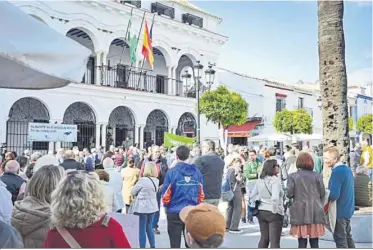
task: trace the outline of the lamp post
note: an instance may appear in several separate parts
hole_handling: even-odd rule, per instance
[[[317,99],[317,103],[320,110],[322,107],[322,100],[320,95]]]
[[[194,87],[195,88],[189,88],[189,82],[192,76],[192,75],[188,73],[188,70],[185,71],[185,74],[182,75],[182,78],[185,79],[186,91],[188,95],[188,92],[192,92],[193,90],[194,89],[196,95],[195,96],[197,100],[197,143],[200,143],[200,94],[205,92],[206,91],[210,90],[211,86],[214,82],[215,74],[216,72],[213,68],[212,70],[213,64],[209,63],[208,68],[205,72],[205,86],[201,81],[202,75],[202,71],[204,67],[200,62],[201,61],[197,61],[196,65],[193,66],[192,69],[194,83]]]

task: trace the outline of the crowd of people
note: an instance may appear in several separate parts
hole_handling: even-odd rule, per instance
[[[167,230],[171,248],[182,248],[182,234],[186,247],[199,248],[217,248],[222,246],[225,233],[239,234],[244,223],[255,224],[254,216],[258,220],[261,235],[258,248],[280,248],[282,229],[290,224],[290,234],[297,239],[299,248],[304,248],[309,243],[312,248],[318,248],[318,239],[325,234],[326,223],[325,216],[332,201],[336,203],[336,223],[333,235],[337,247],[354,247],[351,232],[350,220],[357,206],[372,206],[371,184],[372,150],[366,143],[362,142],[363,150],[357,165],[351,167],[339,161],[340,155],[336,148],[304,148],[300,150],[296,145],[286,145],[284,152],[277,148],[260,146],[257,150],[242,146],[228,145],[226,151],[216,148],[214,141],[207,140],[190,148],[182,146],[169,149],[154,145],[145,150],[139,150],[137,146],[111,147],[106,152],[101,148],[85,149],[81,151],[76,147],[47,154],[25,152],[20,157],[14,152],[7,152],[2,159],[0,174],[0,197],[2,201],[0,208],[1,247],[28,248],[131,248],[130,244],[122,227],[115,219],[109,216],[110,212],[133,214],[139,217],[139,246],[144,249],[148,243],[151,248],[157,247],[155,235],[162,233],[159,229],[160,208],[164,207],[167,219]],[[219,209],[220,204],[226,204],[225,215]],[[331,174],[325,174],[327,170],[331,170]]]

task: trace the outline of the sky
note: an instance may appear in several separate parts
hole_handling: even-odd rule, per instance
[[[204,10],[223,18],[223,22],[218,26],[218,32],[228,37],[228,42],[223,46],[218,64],[221,67],[252,76],[262,78],[266,78],[284,82],[295,83],[301,80],[305,82],[317,82],[318,76],[317,1],[311,1],[272,1],[190,1],[195,5]],[[346,46],[346,64],[349,84],[355,84],[364,85],[372,80],[372,3],[360,1],[350,2],[345,1],[344,18],[344,30]]]

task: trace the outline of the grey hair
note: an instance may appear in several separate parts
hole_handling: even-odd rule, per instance
[[[111,158],[107,157],[109,158],[105,158],[102,163],[102,164],[104,168],[104,169],[114,167],[114,162]]]
[[[32,161],[36,161],[43,156],[42,155],[40,152],[35,152],[31,155],[30,160]]]
[[[20,164],[15,160],[11,160],[7,162],[5,166],[5,172],[9,172],[15,174],[17,174],[20,168]]]
[[[37,160],[34,166],[34,173],[40,169],[42,167],[48,165],[52,165],[57,166],[59,165],[58,162],[57,158],[53,155],[45,155],[43,156]]]
[[[51,165],[47,165],[38,169],[34,174],[30,180],[27,187],[27,196],[31,196],[36,198],[40,201],[44,203],[51,204],[51,194],[56,188],[59,182],[64,175],[64,170],[62,167]]]
[[[363,174],[368,175],[368,168],[367,168],[364,166],[358,166],[356,170],[356,174]]]
[[[61,181],[57,187],[52,193],[51,198],[51,222],[53,227],[76,228],[85,228],[99,220],[107,212],[104,197],[102,186],[97,174],[93,173],[88,173],[81,171],[76,171],[67,174]]]

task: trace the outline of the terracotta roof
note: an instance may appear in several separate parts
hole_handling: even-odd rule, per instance
[[[169,0],[169,2],[171,2],[178,3],[178,4],[195,11],[208,15],[215,18],[219,19],[219,21],[223,21],[221,20],[223,19],[213,14],[207,12],[203,10],[191,3],[187,0]]]

